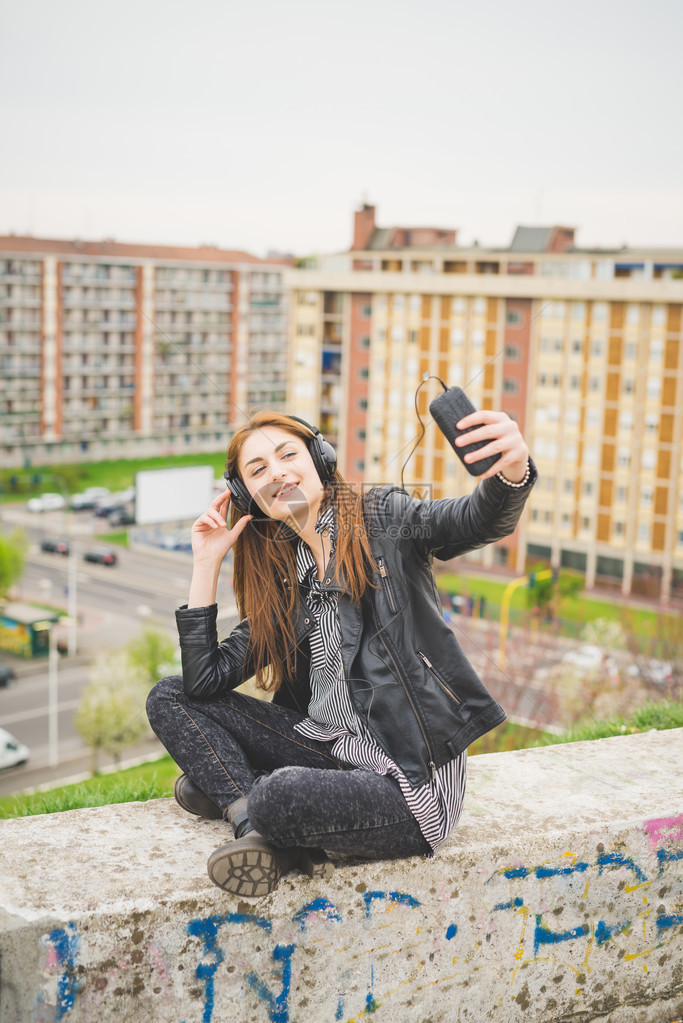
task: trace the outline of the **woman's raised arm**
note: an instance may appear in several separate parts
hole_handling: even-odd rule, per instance
[[[236,540],[253,516],[247,514],[242,516],[232,529],[228,528],[227,518],[231,496],[231,492],[227,491],[214,499],[208,509],[194,522],[192,529],[193,571],[187,608],[204,607],[215,603],[218,579],[222,562]]]

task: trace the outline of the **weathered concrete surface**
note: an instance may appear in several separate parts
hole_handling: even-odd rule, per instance
[[[472,758],[466,810],[458,830],[435,859],[341,865],[330,883],[324,885],[292,873],[272,895],[247,903],[225,895],[210,884],[204,868],[208,853],[228,836],[222,823],[190,819],[170,799],[0,822],[1,1023],[86,1023],[252,1023],[329,1023],[372,1018],[393,1023],[519,1023],[666,1023],[683,1018],[683,730]]]

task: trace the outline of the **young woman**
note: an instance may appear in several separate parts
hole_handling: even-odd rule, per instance
[[[207,872],[216,885],[241,896],[260,896],[274,889],[283,873],[297,865],[311,876],[328,877],[333,868],[326,852],[380,859],[433,854],[459,820],[464,796],[467,746],[506,717],[474,672],[444,619],[432,571],[432,558],[449,559],[498,540],[514,530],[536,474],[517,424],[503,413],[479,410],[459,422],[461,427],[477,425],[465,442],[488,441],[473,457],[500,456],[469,497],[418,501],[396,486],[376,487],[361,497],[337,472],[334,451],[314,427],[280,413],[258,412],[232,436],[227,455],[227,490],[196,521],[192,529],[194,564],[188,604],[176,611],[184,675],[162,679],[149,695],[148,714],[154,730],[184,773],[176,783],[176,801],[189,812],[230,822],[235,837],[210,855]],[[216,594],[221,563],[232,548],[234,555],[234,589],[241,620],[228,638],[218,643]],[[251,676],[272,701],[256,699],[233,690]]]

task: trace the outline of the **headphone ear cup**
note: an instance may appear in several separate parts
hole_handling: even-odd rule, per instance
[[[225,476],[227,487],[231,495],[231,501],[239,511],[245,514],[251,513],[252,498],[242,480],[237,477],[229,476],[226,472]]]
[[[320,434],[316,433],[314,437],[309,441],[308,445],[309,451],[320,480],[324,483],[332,479],[334,473],[336,468],[336,452],[330,443],[324,440]]]
[[[330,443],[319,436],[315,437],[320,454],[320,458],[322,465],[322,470],[319,474],[323,482],[331,480],[336,469],[337,461],[336,451]]]

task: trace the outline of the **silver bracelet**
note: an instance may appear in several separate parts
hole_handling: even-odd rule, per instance
[[[521,488],[527,485],[529,480],[531,471],[530,463],[528,460],[527,463],[525,474],[522,480],[518,482],[513,482],[509,480],[500,472],[495,475],[501,482],[512,488]]]

